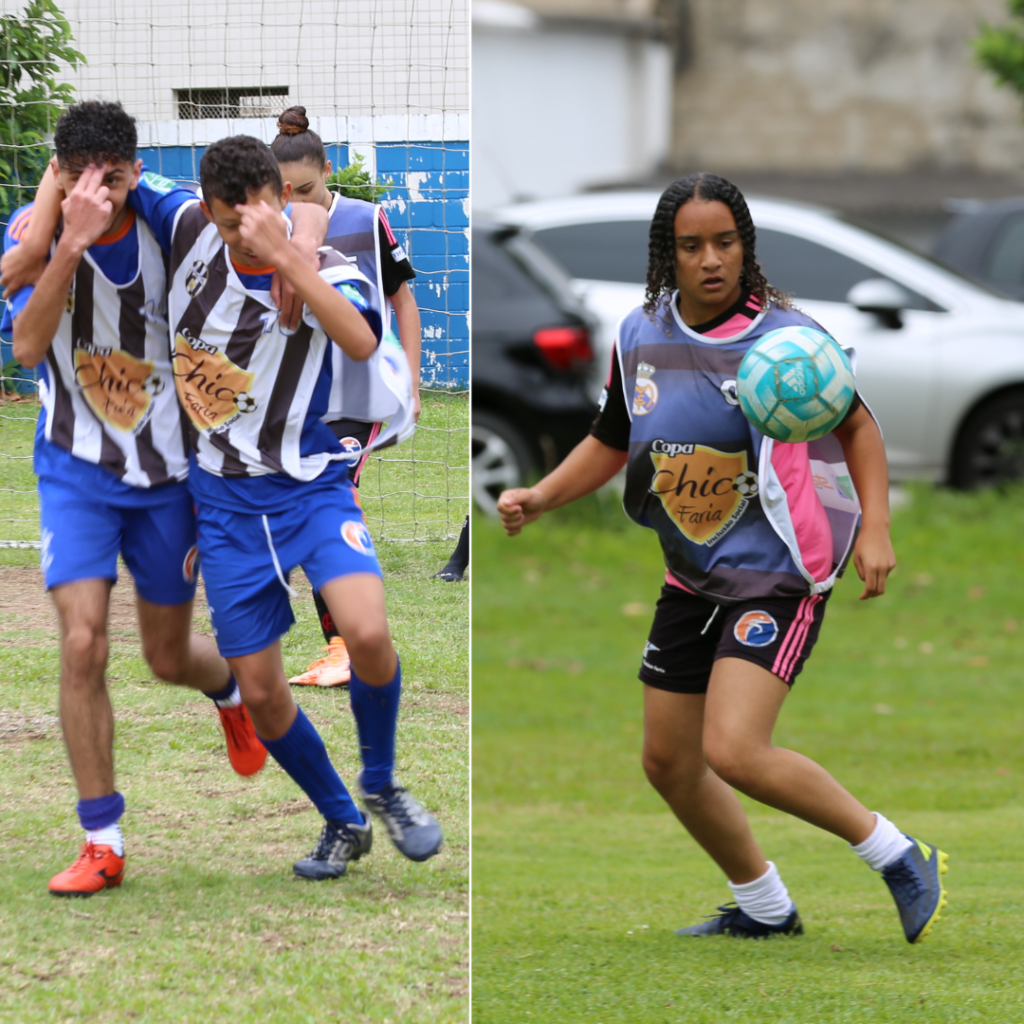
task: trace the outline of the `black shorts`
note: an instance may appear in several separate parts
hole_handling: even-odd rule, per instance
[[[335,435],[344,445],[347,439],[354,439],[363,450],[371,439],[376,436],[381,424],[347,419],[341,419],[327,423]],[[349,463],[349,473],[350,479],[354,485],[358,485],[360,473],[366,460],[365,454],[359,458]]]
[[[644,652],[639,677],[646,685],[676,693],[706,693],[714,660],[725,657],[739,658],[760,665],[791,686],[807,659],[817,639],[829,594],[802,597],[754,599],[730,606],[720,605],[665,583],[657,604],[654,620]]]

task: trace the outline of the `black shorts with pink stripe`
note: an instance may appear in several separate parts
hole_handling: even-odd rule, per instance
[[[828,594],[791,598],[781,597],[750,600],[734,605],[720,605],[665,583],[662,589],[648,641],[645,647],[639,677],[646,684],[659,689],[680,693],[706,693],[714,660],[725,657],[739,658],[762,666],[791,686],[814,647],[824,615]]]
[[[364,449],[369,442],[378,436],[382,424],[354,420],[340,419],[327,424],[347,451],[359,450]],[[365,452],[360,458],[349,463],[349,477],[353,484],[358,486],[362,469],[365,464],[367,457]]]

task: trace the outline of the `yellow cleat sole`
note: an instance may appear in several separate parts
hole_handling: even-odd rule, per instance
[[[935,923],[941,919],[940,913],[948,904],[948,892],[943,888],[940,892],[940,899],[935,911],[932,916],[914,941],[914,945],[922,942],[931,932]],[[936,850],[939,863],[939,874],[946,874],[948,870],[949,855],[940,850]]]

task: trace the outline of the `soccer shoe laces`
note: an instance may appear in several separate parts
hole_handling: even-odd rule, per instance
[[[884,870],[884,876],[891,892],[905,905],[910,905],[927,892],[919,873],[911,862],[902,859]]]
[[[340,841],[345,847],[345,853],[348,854],[358,846],[356,839],[344,825],[325,821],[320,837],[315,848],[309,855],[309,859],[322,860],[329,859]]]
[[[69,870],[73,870],[89,860],[100,859],[103,855],[99,850],[97,845],[92,840],[86,840],[78,857]]]
[[[385,799],[385,814],[396,822],[403,830],[411,826],[421,826],[428,825],[431,820],[429,815],[421,805],[402,787],[396,785]]]
[[[716,913],[705,915],[705,919],[710,920],[721,920],[722,925],[725,927],[731,926],[737,919],[742,912],[741,908],[735,903],[728,903],[718,907]]]

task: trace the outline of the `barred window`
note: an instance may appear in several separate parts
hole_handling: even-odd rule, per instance
[[[179,119],[212,119],[250,117],[276,117],[284,111],[289,90],[287,86],[265,86],[249,88],[175,89]]]

